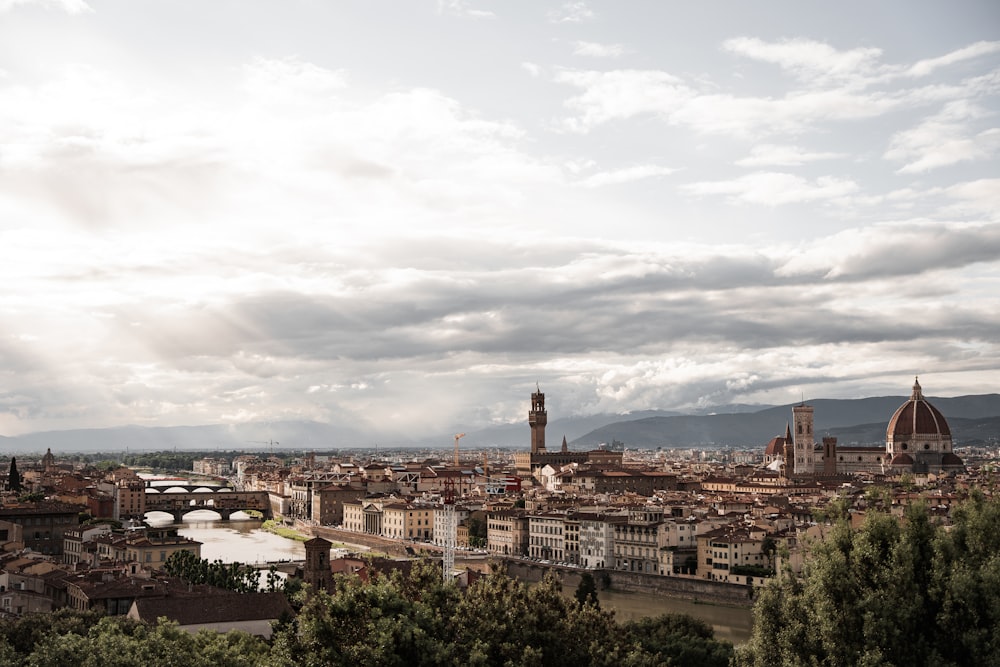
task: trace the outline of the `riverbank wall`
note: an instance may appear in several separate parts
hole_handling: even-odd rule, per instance
[[[667,576],[612,570],[583,570],[576,568],[548,565],[516,560],[507,560],[507,570],[510,575],[526,582],[539,582],[550,569],[558,576],[564,588],[573,590],[577,587],[584,572],[590,572],[599,588],[623,592],[655,594],[694,602],[749,607],[753,604],[752,591],[748,586],[685,577]]]
[[[408,552],[406,548],[408,545],[395,540],[387,539],[374,535],[349,531],[344,531],[324,526],[315,526],[300,522],[296,522],[295,529],[302,533],[317,537],[321,537],[335,543],[341,543],[352,546],[359,546],[374,551],[382,552],[392,557],[403,557],[415,555]]]

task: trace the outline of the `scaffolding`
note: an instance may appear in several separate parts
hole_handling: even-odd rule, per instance
[[[457,530],[457,525],[455,507],[455,491],[453,479],[447,478],[444,482],[443,505],[443,526],[444,530],[443,549],[443,581],[446,583],[452,580],[455,564],[455,554]]]

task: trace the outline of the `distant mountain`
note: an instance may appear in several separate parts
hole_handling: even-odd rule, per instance
[[[285,421],[228,425],[160,427],[127,426],[102,429],[81,429],[41,432],[12,437],[0,438],[0,445],[5,452],[44,452],[48,447],[57,452],[87,451],[92,452],[196,450],[263,450],[282,448],[311,449],[368,446],[373,445],[372,440],[352,429],[317,422],[301,421]]]
[[[791,422],[793,404],[742,414],[687,415],[659,417],[607,424],[572,441],[575,450],[617,440],[629,447],[750,446],[763,446],[773,437],[784,434],[786,424]],[[886,426],[894,411],[908,399],[904,395],[858,399],[818,399],[807,402],[814,408],[814,425],[817,441],[824,435],[836,436],[844,442],[884,442]],[[963,436],[958,430],[961,420],[978,420],[1000,416],[1000,394],[946,398],[928,398],[930,402],[940,410],[952,426],[956,440],[961,441]],[[1000,436],[1000,430],[985,435],[983,425],[978,425],[974,438]]]
[[[404,439],[392,438],[342,425],[305,421],[293,421],[174,427],[127,426],[103,429],[85,429],[42,432],[13,437],[0,437],[0,450],[6,453],[43,452],[49,447],[55,452],[100,452],[184,450],[256,450],[283,449],[326,450],[383,447],[387,449],[404,447],[451,448],[455,432],[467,433],[460,443],[461,449],[492,447],[527,448],[531,441],[526,412],[524,422],[483,428],[459,427],[434,437]],[[548,449],[557,449],[565,435],[574,451],[620,440],[629,447],[760,446],[783,432],[791,417],[791,404],[783,406],[735,405],[710,407],[692,414],[656,410],[568,417],[550,420],[546,430]],[[892,414],[907,399],[903,395],[849,400],[819,399],[808,402],[814,407],[816,437],[835,435],[842,444],[884,442],[885,428]],[[1000,394],[928,399],[946,415],[958,443],[982,441],[1000,436]]]
[[[670,411],[647,410],[620,414],[601,414],[585,416],[575,416],[550,420],[546,428],[547,449],[558,448],[564,436],[571,442],[580,437],[611,422],[625,422],[658,417],[675,416],[682,413]],[[527,447],[530,443],[530,432],[526,412],[524,422],[499,425],[486,428],[461,427],[456,431],[467,433],[459,445],[464,448],[501,447]],[[431,447],[439,447],[453,444],[453,434],[446,434],[430,438],[421,439],[414,444]]]

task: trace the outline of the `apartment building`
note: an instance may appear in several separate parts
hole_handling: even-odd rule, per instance
[[[574,519],[579,525],[579,564],[587,568],[603,568],[611,566],[614,562],[614,532],[615,526],[627,522],[627,513],[599,513],[581,512],[575,514]]]
[[[565,536],[565,513],[554,513],[528,514],[528,555],[533,558],[558,562],[565,562],[566,555]]]
[[[649,521],[635,522],[630,519],[627,523],[614,525],[614,565],[615,569],[633,572],[654,573],[659,573],[659,553],[660,543],[659,534],[663,521]]]
[[[529,536],[529,523],[527,512],[521,509],[504,509],[487,512],[487,549],[492,553],[505,556],[524,556],[528,554]]]
[[[741,566],[767,566],[768,561],[763,551],[763,542],[767,531],[756,527],[743,525],[728,525],[697,535],[698,553],[698,576],[715,581],[734,581],[731,575],[739,574],[733,570]]]

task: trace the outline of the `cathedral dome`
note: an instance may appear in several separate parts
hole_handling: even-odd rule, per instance
[[[765,453],[766,461],[772,460],[776,457],[784,457],[786,444],[790,445],[794,444],[790,429],[790,425],[786,423],[786,431],[784,436],[777,436],[771,439],[767,444],[765,448]]]
[[[887,429],[887,439],[896,442],[929,436],[936,438],[946,437],[950,439],[951,435],[947,422],[941,412],[927,401],[923,396],[919,381],[915,381],[910,399],[898,408],[890,420]]]

